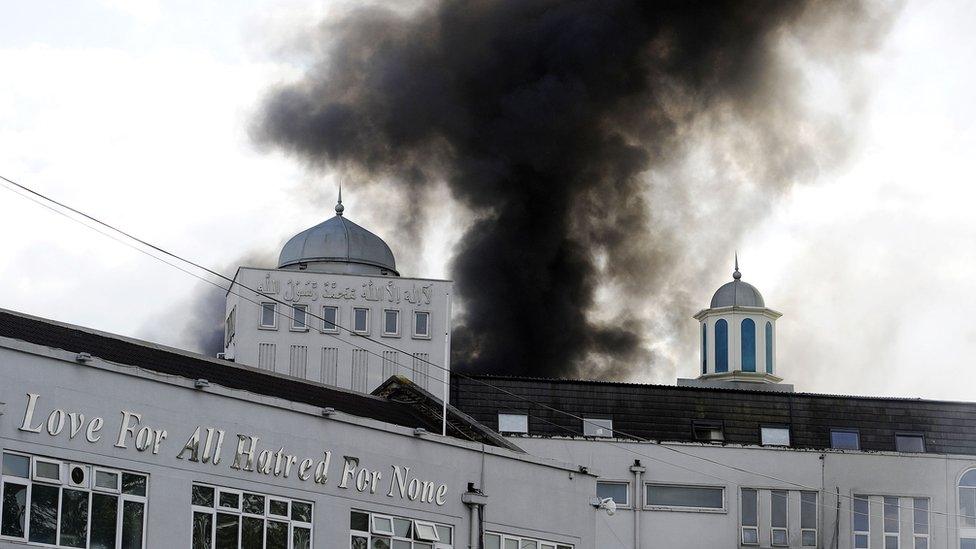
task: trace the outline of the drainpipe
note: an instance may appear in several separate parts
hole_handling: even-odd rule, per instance
[[[646,468],[642,466],[640,460],[635,460],[633,465],[628,469],[635,474],[635,487],[632,508],[634,516],[634,549],[640,549],[641,545],[640,524],[642,505],[642,483],[641,478],[643,473],[646,472]]]
[[[474,483],[468,483],[468,490],[462,496],[462,502],[467,505],[470,511],[469,538],[468,549],[481,549],[482,545],[482,538],[481,534],[482,526],[481,522],[483,515],[483,507],[488,503],[488,496],[484,494],[481,490],[476,488]]]

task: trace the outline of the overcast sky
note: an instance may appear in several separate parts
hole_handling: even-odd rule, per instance
[[[0,2],[0,174],[40,190],[183,255],[219,269],[231,267],[242,257],[273,254],[289,236],[331,215],[336,180],[329,173],[313,172],[291,159],[254,148],[247,133],[262,96],[274,84],[296,78],[309,60],[297,45],[314,24],[342,10],[342,5],[292,2],[169,2],[105,0],[82,2]],[[864,65],[870,85],[860,143],[851,164],[779,199],[738,245],[744,279],[760,288],[769,306],[785,314],[778,323],[779,374],[805,391],[976,400],[976,326],[970,318],[976,307],[976,201],[971,164],[976,156],[976,76],[971,69],[976,59],[976,4],[918,1],[907,4],[882,47]],[[0,189],[0,307],[175,345],[186,345],[172,311],[201,288],[198,281]],[[348,215],[389,241],[405,275],[446,278],[450,247],[460,232],[450,202],[421,244],[396,241],[393,222],[382,211],[383,198],[345,190]],[[675,371],[686,378],[696,375],[698,346],[655,341],[675,357]],[[731,277],[731,249],[728,267],[703,286],[694,281],[680,291],[697,298],[694,308],[705,308],[714,289]],[[698,323],[689,317],[685,336],[672,341],[694,340]],[[641,381],[674,382],[650,371]]]

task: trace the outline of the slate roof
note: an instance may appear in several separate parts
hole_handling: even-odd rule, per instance
[[[468,379],[452,376],[451,403],[481,423],[497,429],[497,413],[514,411],[529,414],[529,436],[581,436],[582,421],[542,407],[547,406],[583,417],[612,418],[616,438],[628,438],[623,433],[650,440],[693,442],[693,421],[717,421],[723,426],[726,444],[760,445],[760,427],[766,425],[789,425],[791,432],[791,448],[830,449],[830,428],[858,429],[862,451],[895,451],[895,433],[920,433],[924,436],[926,453],[976,455],[976,403],[728,389],[480,375]],[[509,395],[504,391],[523,397],[528,401]]]
[[[441,433],[441,409],[429,406],[418,406],[408,401],[363,394],[327,386],[234,363],[138,340],[0,309],[0,336],[76,353],[86,352],[95,357],[111,362],[191,379],[206,379],[212,384],[321,407],[331,407],[341,412],[410,428],[422,427],[433,433]],[[496,446],[507,446],[484,434],[492,431],[484,426],[462,426],[470,417],[450,417],[448,435],[467,440],[474,440]]]

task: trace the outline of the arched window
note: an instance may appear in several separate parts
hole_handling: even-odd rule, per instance
[[[719,319],[715,324],[715,372],[728,372],[728,325],[727,321],[723,319]]]
[[[765,363],[766,373],[771,374],[773,373],[773,328],[771,322],[767,322],[765,326]]]
[[[701,347],[701,372],[703,375],[707,373],[707,324],[702,322]]]
[[[959,512],[959,523],[960,541],[961,547],[970,547],[976,543],[976,469],[971,469],[960,478],[958,490]]]
[[[746,318],[741,323],[741,349],[742,371],[749,372],[756,372],[756,330],[755,323],[751,318]]]

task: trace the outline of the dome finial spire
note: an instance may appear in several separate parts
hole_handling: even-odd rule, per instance
[[[741,274],[739,270],[737,254],[737,250],[734,254],[734,268],[733,277],[736,281],[737,280],[741,279]]]
[[[336,215],[338,216],[342,216],[344,211],[344,207],[342,203],[341,188],[341,179],[339,183],[338,195],[338,199],[337,203],[335,207]]]

